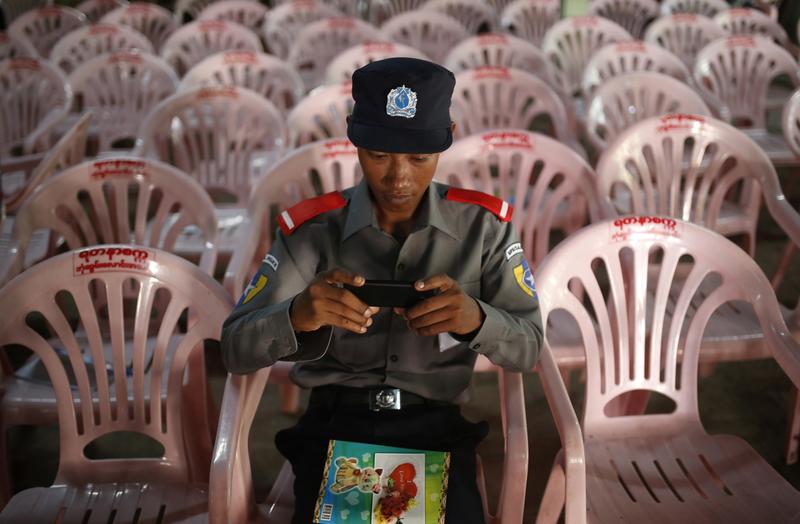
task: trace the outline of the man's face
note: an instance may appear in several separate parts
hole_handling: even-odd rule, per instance
[[[430,184],[436,171],[439,154],[409,154],[387,153],[358,148],[358,156],[366,181],[370,188],[375,202],[384,212],[392,213],[413,214]]]

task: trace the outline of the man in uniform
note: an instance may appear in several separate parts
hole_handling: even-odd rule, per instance
[[[452,452],[445,521],[460,524],[483,522],[482,506],[476,483],[475,448],[489,430],[485,422],[474,424],[463,418],[457,403],[464,400],[477,355],[482,354],[495,364],[517,372],[533,369],[542,340],[541,318],[531,272],[510,221],[513,209],[493,196],[432,183],[440,152],[450,147],[454,127],[448,111],[455,81],[452,72],[433,63],[410,58],[392,58],[369,64],[353,73],[354,110],[348,121],[348,136],[356,147],[364,178],[356,187],[304,201],[280,214],[277,236],[270,251],[222,330],[223,359],[231,373],[248,373],[282,360],[294,362],[292,380],[311,390],[308,408],[295,427],[279,432],[276,445],[292,465],[296,479],[294,523],[310,524],[320,487],[328,442],[332,439]],[[342,285],[362,286],[366,279],[413,281],[419,291],[435,291],[435,295],[406,309],[378,308],[363,302]]]

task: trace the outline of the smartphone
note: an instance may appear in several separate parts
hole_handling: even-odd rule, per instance
[[[355,295],[363,302],[369,306],[382,307],[391,307],[408,308],[425,299],[435,295],[434,290],[424,291],[418,291],[414,286],[414,282],[406,281],[376,280],[366,280],[365,284],[361,287],[357,287],[345,284],[344,287]]]

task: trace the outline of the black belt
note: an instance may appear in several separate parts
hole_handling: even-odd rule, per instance
[[[452,406],[453,404],[444,401],[432,400],[410,392],[390,387],[381,387],[361,388],[333,385],[315,387],[311,391],[309,402],[310,406],[331,407],[347,407],[375,411],[398,410],[415,405],[440,406]]]

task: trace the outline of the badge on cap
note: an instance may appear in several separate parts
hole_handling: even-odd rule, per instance
[[[392,89],[387,96],[387,106],[386,111],[388,116],[401,116],[407,118],[413,118],[416,113],[417,95],[415,92],[403,85],[399,87]]]

